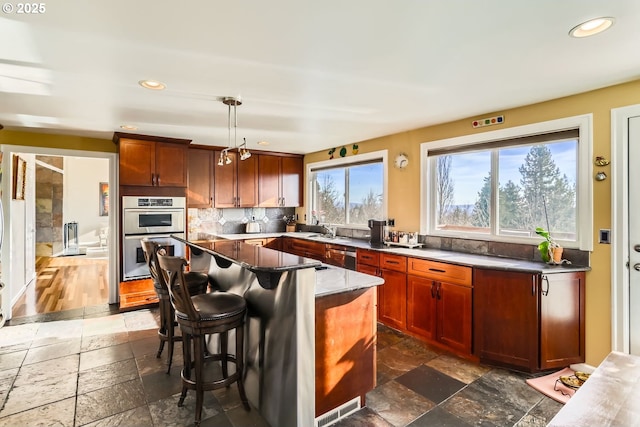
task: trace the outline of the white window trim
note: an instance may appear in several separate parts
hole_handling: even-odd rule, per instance
[[[434,229],[432,222],[426,220],[428,214],[435,201],[435,196],[429,185],[430,180],[434,179],[435,172],[431,166],[428,157],[428,151],[445,147],[460,147],[498,140],[538,134],[575,128],[579,129],[578,157],[577,172],[578,197],[577,216],[579,239],[571,244],[567,242],[566,247],[576,247],[582,250],[589,251],[593,250],[593,182],[592,178],[593,168],[591,160],[593,156],[592,124],[593,120],[592,114],[587,114],[543,122],[441,140],[422,143],[420,159],[421,164],[420,173],[421,190],[420,195],[420,233],[437,236],[520,243],[531,243],[530,239],[505,236],[490,236],[473,233],[466,234],[458,233],[452,233]]]
[[[311,163],[306,164],[307,189],[306,206],[306,221],[309,225],[312,217],[311,209],[313,193],[311,176],[313,170],[317,169],[339,167],[346,167],[352,164],[374,160],[382,159],[383,169],[383,217],[387,218],[388,188],[388,150],[381,150],[372,152]],[[344,227],[356,229],[369,229],[366,225],[357,225],[349,224]]]

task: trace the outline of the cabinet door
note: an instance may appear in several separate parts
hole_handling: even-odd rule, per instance
[[[379,320],[389,326],[401,330],[406,328],[407,285],[406,274],[396,271],[382,270],[382,277],[385,281],[384,285],[379,286]]]
[[[153,186],[155,179],[155,142],[151,141],[129,139],[121,138],[119,144],[119,181],[120,185],[148,186]]]
[[[201,149],[189,149],[188,154],[187,203],[189,208],[208,208],[213,206],[213,151]]]
[[[155,163],[155,185],[166,187],[187,187],[187,181],[188,149],[186,145],[168,143],[156,142]]]
[[[407,275],[407,330],[433,341],[436,339],[436,299],[437,283],[433,280],[415,276]]]
[[[476,269],[474,273],[473,321],[474,327],[474,352],[481,360],[534,371],[538,364],[538,275],[533,274],[480,269]]]
[[[258,171],[259,169],[258,206],[263,207],[276,207],[280,206],[280,182],[279,178],[280,174],[280,157],[268,155],[259,155],[259,164]]]
[[[257,156],[253,156],[243,161],[239,160],[237,164],[237,187],[238,207],[252,207],[257,206],[258,198],[258,165]]]
[[[214,154],[214,206],[217,208],[232,208],[236,207],[237,187],[237,180],[236,165],[237,157],[235,153],[231,152],[228,153],[233,163],[229,164],[218,165],[217,161],[220,155],[220,151],[216,151]]]
[[[282,206],[293,207],[298,207],[302,205],[302,187],[303,165],[303,159],[296,157],[281,157],[281,180],[280,184],[282,201]]]
[[[540,305],[541,309],[540,320],[540,368],[544,370],[564,367],[574,363],[581,363],[585,361],[584,337],[585,317],[585,276],[584,272],[543,275],[540,284]]]
[[[437,311],[437,340],[442,343],[453,349],[467,354],[471,353],[472,335],[472,288],[444,282],[438,282],[436,291]]]

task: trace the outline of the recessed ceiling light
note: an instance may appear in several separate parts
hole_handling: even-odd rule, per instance
[[[263,146],[269,145],[269,142],[265,141],[258,141],[257,144]]]
[[[131,125],[121,125],[120,128],[124,130],[137,130],[138,128],[137,126]]]
[[[142,87],[153,90],[163,90],[167,87],[166,86],[165,84],[159,81],[153,80],[142,80],[138,82]]]
[[[602,32],[606,30],[612,26],[615,20],[611,17],[600,17],[582,23],[571,29],[569,35],[573,37],[579,38],[591,36]]]

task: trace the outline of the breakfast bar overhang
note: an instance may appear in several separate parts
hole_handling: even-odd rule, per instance
[[[315,260],[237,241],[223,240],[213,236],[205,240],[191,241],[173,237],[189,247],[191,270],[208,272],[215,291],[235,293],[246,298],[248,312],[245,328],[245,364],[244,385],[249,400],[271,426],[312,426],[318,421],[337,416],[337,407],[343,413],[349,413],[363,406],[366,393],[375,387],[376,301],[376,287],[384,282],[381,278],[323,264]]]

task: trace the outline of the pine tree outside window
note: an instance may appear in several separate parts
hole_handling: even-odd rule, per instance
[[[426,188],[422,212],[423,232],[430,235],[513,242],[535,242],[540,239],[535,233],[536,226],[551,230],[552,236],[566,247],[586,249],[590,247],[591,210],[590,145],[589,126],[580,126],[579,122],[574,128],[564,128],[532,134],[528,131],[518,136],[512,128],[510,138],[503,138],[498,132],[475,136],[476,143],[455,144],[455,139],[424,145]]]

